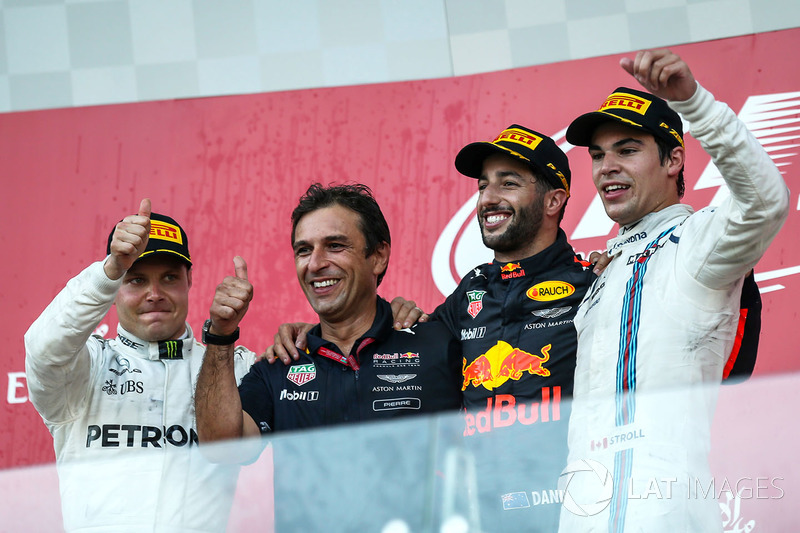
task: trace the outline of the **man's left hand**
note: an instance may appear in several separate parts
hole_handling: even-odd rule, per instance
[[[234,260],[235,275],[226,277],[216,290],[210,310],[211,326],[209,332],[217,335],[224,336],[233,334],[246,313],[253,296],[253,287],[248,280],[247,267],[246,263],[242,257],[236,256]]]

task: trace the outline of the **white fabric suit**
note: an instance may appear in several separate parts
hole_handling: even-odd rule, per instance
[[[778,232],[788,213],[788,190],[770,157],[734,113],[700,86],[690,100],[668,104],[691,124],[691,133],[709,153],[732,193],[717,209],[707,208],[696,213],[682,203],[649,214],[635,223],[620,228],[619,235],[607,243],[613,260],[587,293],[575,318],[578,340],[573,410],[570,423],[568,468],[579,470],[584,459],[601,463],[610,474],[603,492],[575,481],[566,487],[571,502],[561,512],[561,531],[666,531],[671,532],[722,531],[719,506],[709,494],[708,456],[711,424],[723,368],[732,347],[737,324],[742,277],[755,265]]]
[[[148,342],[140,340],[119,327],[116,339],[107,340],[91,335],[110,308],[123,279],[112,281],[105,275],[102,262],[94,263],[70,281],[25,334],[26,368],[30,399],[44,420],[54,439],[65,528],[69,531],[155,531],[174,532],[225,531],[238,475],[238,466],[209,464],[198,452],[193,399],[194,386],[206,348],[194,339],[188,323],[182,341]],[[253,362],[239,354],[236,363],[237,379],[241,379]]]

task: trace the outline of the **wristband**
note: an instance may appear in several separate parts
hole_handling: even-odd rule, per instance
[[[205,321],[202,330],[202,340],[205,345],[232,345],[239,338],[240,332],[239,326],[232,334],[225,336],[216,335],[209,332],[212,323],[210,318]]]

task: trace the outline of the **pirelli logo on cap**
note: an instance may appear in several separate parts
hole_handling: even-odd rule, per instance
[[[570,190],[569,185],[564,175],[561,171],[557,169],[553,163],[548,162],[547,167],[551,169],[555,174],[560,181],[569,196]]]
[[[684,146],[684,142],[679,133],[674,129],[662,121],[659,125],[662,129],[663,128],[669,132],[669,134],[673,136],[678,141],[681,146]]]
[[[178,226],[166,222],[153,220],[151,222],[150,238],[160,239],[177,243],[183,245],[181,232]]]
[[[597,111],[607,111],[611,109],[618,109],[632,111],[641,115],[645,115],[651,103],[651,101],[632,94],[626,93],[616,92],[611,94]]]
[[[501,141],[510,142],[524,146],[534,151],[538,145],[542,140],[542,138],[529,132],[515,128],[509,128],[500,133],[499,136],[491,143],[495,144]]]

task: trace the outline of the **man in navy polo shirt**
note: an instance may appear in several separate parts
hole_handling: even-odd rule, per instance
[[[388,224],[368,187],[361,185],[322,186],[314,183],[307,191],[292,214],[292,239],[298,281],[320,321],[308,336],[308,348],[289,366],[258,362],[237,389],[232,365],[236,352],[246,349],[233,346],[253,293],[243,258],[234,258],[236,275],[227,278],[218,286],[203,333],[208,349],[196,388],[196,405],[199,439],[206,442],[269,434],[273,432],[369,420],[383,420],[407,415],[459,409],[462,404],[461,381],[461,350],[458,342],[441,323],[417,324],[413,329],[393,330],[391,305],[376,294],[388,266],[391,248]],[[297,528],[303,519],[314,521],[313,513],[304,512],[287,520],[292,506],[276,505],[276,523]],[[280,484],[282,462],[276,459],[276,485]],[[398,506],[413,511],[414,504]],[[323,483],[332,477],[319,474]],[[356,520],[358,513],[347,513]],[[278,499],[284,492],[276,489]]]

